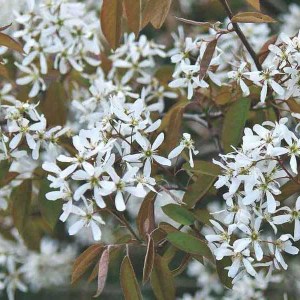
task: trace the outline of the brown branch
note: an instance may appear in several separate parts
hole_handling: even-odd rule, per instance
[[[255,64],[258,70],[261,71],[262,69],[262,67],[256,54],[252,47],[247,40],[241,29],[237,23],[232,22],[233,27],[235,31],[244,45],[246,49],[247,49]],[[229,5],[228,4],[227,0],[219,0],[220,2],[223,6],[230,20],[233,18],[233,14]]]

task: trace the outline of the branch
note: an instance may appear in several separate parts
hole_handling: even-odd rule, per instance
[[[233,27],[235,31],[244,45],[246,49],[247,49],[255,64],[258,70],[261,71],[262,69],[262,67],[255,52],[252,47],[247,40],[241,29],[237,23],[232,22]],[[233,14],[230,7],[227,2],[227,0],[219,0],[220,2],[223,6],[230,20],[232,19],[233,15]]]

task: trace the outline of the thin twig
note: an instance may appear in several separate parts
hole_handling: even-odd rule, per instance
[[[247,40],[241,29],[237,23],[232,22],[232,25],[235,31],[246,48],[251,56],[258,70],[261,71],[262,69],[262,67],[255,52],[252,47]],[[233,18],[233,14],[229,5],[228,4],[227,0],[219,0],[220,2],[223,6],[230,20]]]

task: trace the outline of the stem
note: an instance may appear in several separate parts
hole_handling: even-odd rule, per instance
[[[255,52],[252,47],[247,40],[245,36],[237,23],[232,22],[233,27],[235,31],[246,48],[251,56],[258,70],[261,71],[262,69],[262,67]],[[219,0],[220,2],[223,6],[230,20],[233,18],[233,14],[229,5],[228,4],[227,0]]]

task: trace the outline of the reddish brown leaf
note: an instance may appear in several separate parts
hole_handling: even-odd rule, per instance
[[[12,50],[14,50],[18,52],[23,53],[23,49],[22,45],[9,36],[1,32],[0,33],[0,45],[3,46],[4,46]]]
[[[150,192],[144,200],[140,208],[137,219],[137,226],[140,234],[145,240],[147,236],[147,234],[149,234],[153,231],[155,227],[154,214],[154,193]]]
[[[214,54],[217,44],[217,39],[214,39],[208,43],[204,53],[202,59],[200,63],[200,69],[199,78],[202,79],[205,75],[208,69]]]
[[[91,246],[82,253],[75,261],[73,266],[72,277],[71,282],[72,280],[72,284],[77,282],[85,273],[92,265],[97,259],[100,255],[103,250],[103,245],[97,244]]]
[[[270,53],[269,49],[269,45],[274,44],[277,40],[278,36],[277,35],[273,35],[272,37],[267,40],[260,50],[258,54],[259,62],[262,64],[265,60],[269,54]]]
[[[249,4],[257,10],[260,10],[260,0],[246,0]]]
[[[172,1],[173,0],[148,0],[148,1],[143,11],[142,28],[146,26],[149,22],[157,29],[161,27],[163,24],[168,14]]]
[[[143,273],[143,284],[145,284],[148,280],[150,277],[151,273],[153,269],[154,260],[155,256],[155,247],[154,242],[151,236],[149,234],[148,237],[148,241],[147,250],[144,262]]]
[[[121,25],[123,10],[122,3],[124,2],[121,0],[103,0],[103,4],[101,10],[101,14],[100,18],[102,31],[111,48],[116,49],[118,46],[120,41],[121,35]]]
[[[134,32],[136,37],[138,36],[140,30],[141,24],[141,0],[124,0],[124,4],[129,28]]]
[[[105,286],[106,281],[108,272],[109,262],[109,248],[107,248],[102,254],[99,264],[98,279],[98,283],[97,292],[95,296],[93,297],[97,298],[102,292]]]
[[[269,16],[258,12],[242,12],[237,14],[230,20],[234,23],[271,23],[278,22]]]

